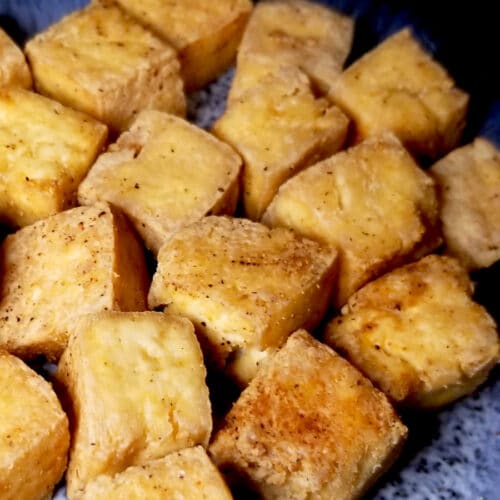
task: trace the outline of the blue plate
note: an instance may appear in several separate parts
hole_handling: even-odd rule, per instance
[[[424,499],[500,500],[500,369],[496,368],[483,387],[473,395],[438,413],[409,413],[402,416],[410,428],[409,442],[400,460],[389,474],[383,478],[369,498],[380,500],[399,498]],[[357,28],[351,61],[393,32],[409,24],[423,44],[450,72],[459,85],[471,94],[471,106],[463,142],[468,142],[478,135],[483,135],[500,145],[500,82],[495,70],[496,53],[500,47],[493,2],[475,0],[473,10],[469,2],[455,2],[451,10],[436,0],[430,8],[427,2],[418,2],[333,0],[320,2],[335,7],[357,18]],[[0,24],[21,43],[28,37],[43,29],[66,13],[87,4],[87,0],[0,0]],[[222,111],[231,77],[231,71],[208,88],[189,96],[189,117],[201,126],[208,127]],[[475,298],[486,306],[496,319],[500,321],[500,308],[497,291],[500,280],[500,261],[490,268],[476,273],[474,277],[478,284]],[[65,499],[63,487],[55,494],[57,499]]]

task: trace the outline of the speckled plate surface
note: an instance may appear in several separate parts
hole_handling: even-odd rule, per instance
[[[438,413],[410,413],[402,416],[410,428],[410,437],[402,457],[390,473],[381,480],[369,498],[379,500],[399,498],[424,499],[500,500],[500,369],[496,368],[483,387],[473,395]],[[321,1],[358,18],[356,36],[351,61],[389,34],[406,25],[411,25],[422,42],[448,69],[461,87],[471,94],[471,108],[463,142],[468,142],[477,135],[484,135],[500,145],[500,83],[492,61],[499,47],[492,2],[476,0],[472,10],[469,3],[455,3],[453,12],[435,2],[431,9],[421,3],[342,0]],[[42,29],[65,13],[87,4],[86,0],[0,0],[0,21],[2,26],[20,41]],[[189,118],[206,129],[224,109],[225,99],[232,75],[231,71],[206,89],[189,97]],[[490,312],[499,320],[500,261],[493,266],[474,275],[477,285],[476,298],[489,308]],[[65,499],[64,486],[57,490],[54,499]]]

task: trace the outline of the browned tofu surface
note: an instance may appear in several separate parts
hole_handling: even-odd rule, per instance
[[[208,213],[232,214],[235,210],[239,188],[239,176],[242,160],[231,148],[200,128],[172,115],[152,110],[141,113],[129,131],[121,135],[116,144],[112,145],[108,152],[101,155],[79,188],[78,195],[80,203],[91,204],[98,200],[105,200],[122,209],[129,217],[149,248],[156,254],[161,246],[180,228],[199,219]]]
[[[429,55],[414,37],[409,29],[404,29],[388,38],[354,63],[336,80],[332,93],[335,101],[353,120],[355,125],[356,141],[388,130],[396,134],[413,153],[424,156],[437,157],[448,152],[458,144],[464,125],[468,102],[468,95],[457,87],[444,68]]]
[[[301,237],[286,229],[271,230],[260,224],[246,220],[211,216],[181,230],[160,249],[157,272],[154,276],[148,299],[150,308],[166,307],[166,312],[184,315],[193,321],[209,356],[222,367],[238,359],[242,355],[266,357],[264,350],[280,346],[288,335],[303,324],[312,327],[321,319],[329,300],[336,273],[336,252]],[[253,376],[258,365],[245,366],[245,362],[239,362],[241,373],[236,369],[235,376],[245,382]]]
[[[229,100],[233,100],[241,97],[257,81],[265,74],[275,72],[278,66],[294,66],[305,72],[322,94],[328,95],[334,82],[341,72],[345,61],[351,49],[354,29],[354,23],[352,19],[330,8],[305,0],[266,0],[257,3],[252,13],[238,52],[237,69],[231,88]]]
[[[76,205],[76,192],[78,185],[85,175],[103,146],[107,136],[106,126],[83,114],[66,107],[52,100],[22,89],[0,89],[0,222],[15,227],[24,226]]]
[[[50,384],[32,370],[19,359],[0,350],[0,499],[5,500],[43,500],[51,497],[53,488],[61,478],[65,469],[69,444],[68,420]]]
[[[302,330],[292,334],[283,348],[264,365],[230,410],[221,429],[215,435],[209,451],[216,464],[227,474],[244,478],[266,499],[334,499],[338,500],[358,498],[390,465],[398,454],[407,432],[384,395],[373,387],[354,367]]]
[[[108,312],[81,317],[74,327],[68,345],[59,363],[57,374],[59,382],[64,386],[73,418],[72,426],[74,431],[66,480],[69,498],[79,498],[87,484],[103,474],[112,476],[133,465],[144,465],[171,452],[199,444],[207,446],[212,426],[211,410],[202,353],[194,332],[193,325],[186,319],[153,312]]]
[[[343,113],[325,99],[316,97],[305,74],[293,67],[287,67],[269,75],[242,98],[230,103],[224,114],[216,122],[213,129],[215,135],[234,147],[244,160],[243,177],[243,203],[246,216],[253,220],[259,220],[281,184],[298,172],[311,164],[336,152],[343,146],[347,134],[348,120]]]
[[[232,500],[231,494],[219,472],[208,457],[201,445],[171,453],[162,458],[148,462],[141,466],[133,466],[113,476],[102,475],[88,485],[80,499],[85,500],[108,500],[112,499],[147,500],[183,499],[190,500]]]
[[[339,317],[330,322],[326,332],[326,341],[336,349],[345,353],[347,358],[394,400],[421,407],[439,407],[471,392],[485,380],[490,370],[499,360],[499,340],[494,321],[483,308],[471,300],[472,285],[465,270],[453,258],[431,255],[417,262],[395,270],[370,283],[353,295]]]
[[[160,0],[116,0],[120,5],[140,22],[152,30],[176,49],[182,66],[182,74],[187,90],[191,91],[202,87],[214,79],[231,65],[234,59],[253,4],[248,0],[171,0],[167,2]]]
[[[457,149],[433,165],[430,172],[436,180],[440,197],[441,209],[441,218],[447,253],[457,258],[470,270],[488,267],[500,258],[500,151],[495,145],[483,138],[478,138],[473,143]]]
[[[79,315],[107,310],[145,310],[146,289],[148,285],[143,250],[128,222],[120,213],[113,211],[106,203],[89,207],[78,207],[50,217],[22,229],[6,238],[1,246],[0,261],[2,278],[0,288],[0,347],[22,357],[29,358],[44,354],[52,360],[57,360],[66,346],[69,331]]]
[[[28,89],[31,88],[32,82],[31,74],[22,51],[10,37],[6,34],[4,30],[0,28],[0,88],[3,87],[17,86]]]
[[[103,1],[94,3],[65,17],[35,37],[27,43],[25,50],[32,69],[36,90],[69,106],[85,112],[119,131],[126,129],[137,113],[144,109],[156,109],[181,115],[185,114],[185,101],[179,63],[174,49],[144,28],[111,2]]]
[[[394,136],[387,134],[379,137],[369,139],[357,146],[335,155],[303,171],[283,185],[263,217],[263,221],[266,225],[287,227],[305,236],[333,246],[339,250],[340,266],[338,287],[335,298],[336,307],[342,306],[352,293],[373,278],[394,267],[434,249],[440,242],[438,227],[438,205],[433,179],[421,170],[409,154]]]

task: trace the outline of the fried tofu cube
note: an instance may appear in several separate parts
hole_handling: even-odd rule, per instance
[[[77,317],[83,314],[108,310],[145,310],[148,280],[142,247],[125,217],[104,203],[88,207],[78,207],[53,216],[26,227],[7,237],[2,244],[0,255],[0,266],[2,270],[2,279],[0,283],[0,347],[26,359],[45,354],[50,360],[57,360],[66,346],[69,332]]]
[[[155,109],[181,115],[185,113],[185,99],[178,60],[174,49],[144,28],[116,6],[108,2],[96,2],[85,8],[70,14],[35,37],[27,43],[25,50],[31,66],[36,87],[38,91],[71,107],[85,112],[119,131],[126,129],[137,113],[144,109]]]
[[[407,429],[400,421],[385,396],[353,367],[328,347],[302,330],[291,335],[285,345],[261,369],[233,406],[209,448],[209,453],[222,471],[251,485],[266,499],[286,498],[292,500],[305,498],[347,500],[360,497],[395,460],[406,437]]]
[[[201,445],[171,453],[160,459],[148,462],[141,466],[134,466],[127,468],[124,472],[111,476],[102,475],[88,485],[80,500],[105,500],[121,498],[131,500],[163,500],[171,498],[215,500],[231,500],[232,496],[222,477]]]
[[[252,8],[251,0],[174,0],[167,2],[160,0],[116,0],[118,4],[177,50],[181,65],[181,71],[187,92],[201,88],[221,74],[233,63],[242,35]]]
[[[287,68],[273,75],[269,75],[241,99],[230,104],[223,116],[215,123],[213,130],[216,136],[233,146],[240,154],[244,161],[243,178],[243,202],[246,215],[253,220],[259,220],[281,184],[307,166],[338,151],[344,144],[347,132],[348,120],[340,110],[323,98],[316,98],[306,75],[296,68]]]
[[[61,478],[65,470],[70,437],[68,427],[68,420],[50,384],[16,357],[0,351],[0,499],[5,500],[41,500],[49,498],[55,485]]]
[[[76,192],[78,185],[89,169],[103,146],[107,136],[106,126],[81,113],[75,111],[56,102],[26,90],[10,88],[12,89],[0,89],[0,222],[15,227],[24,226],[76,205]]]
[[[283,185],[263,217],[263,222],[271,227],[280,226],[288,227],[305,236],[336,247],[339,251],[339,280],[334,302],[337,307],[344,305],[350,295],[370,280],[386,271],[436,248],[440,242],[438,206],[434,183],[431,177],[421,170],[409,154],[394,136],[389,134],[369,139],[357,146],[335,155],[305,170]]]
[[[29,69],[23,53],[13,40],[0,28],[0,88],[3,87],[17,86],[28,89],[31,88],[32,82],[31,73]]]
[[[148,461],[160,458],[171,452],[199,444],[207,446],[212,427],[211,410],[202,353],[194,332],[194,327],[187,319],[154,312],[104,312],[81,317],[72,332],[66,349],[58,366],[57,377],[69,398],[74,431],[66,480],[69,498],[78,498],[88,483],[102,474],[114,475],[133,465],[145,465]]]
[[[156,111],[143,111],[128,131],[121,135],[116,144],[112,145],[108,152],[101,155],[79,188],[78,195],[81,204],[91,204],[99,200],[107,201],[123,210],[133,223],[150,250],[157,254],[161,246],[180,228],[199,219],[208,213],[232,214],[236,208],[239,186],[239,176],[242,160],[231,148],[203,130],[177,117]]]
[[[459,142],[464,125],[468,103],[468,95],[456,87],[454,82],[441,65],[433,60],[414,37],[409,29],[404,29],[388,38],[353,64],[336,80],[332,93],[335,101],[354,121],[356,141],[360,141],[367,137],[389,130],[396,134],[410,151],[419,156],[436,157],[446,153],[455,147]]]
[[[238,52],[237,69],[231,88],[230,100],[240,98],[257,78],[248,78],[247,74],[274,72],[278,65],[290,65],[301,69],[313,82],[316,88],[324,95],[329,95],[333,83],[341,73],[345,61],[350,51],[353,39],[354,23],[352,19],[330,8],[305,0],[265,0],[257,4],[252,13]],[[258,60],[265,63],[259,68]]]
[[[433,165],[430,172],[437,182],[441,205],[441,217],[443,232],[447,253],[459,259],[469,271],[489,266],[500,259],[500,151],[495,145],[483,138],[478,138],[473,143],[457,149]]]
[[[368,284],[351,297],[339,316],[328,325],[325,339],[333,348],[346,354],[348,359],[395,401],[413,406],[436,408],[474,391],[486,378],[489,372],[499,360],[499,341],[495,324],[484,308],[471,300],[472,286],[466,271],[456,260],[449,257],[430,255],[416,262],[395,270]]]
[[[244,384],[255,374],[259,360],[281,345],[289,334],[302,325],[312,327],[322,318],[334,284],[336,272],[336,252],[296,235],[287,229],[271,230],[260,224],[243,219],[211,216],[181,230],[161,248],[158,258],[158,267],[153,279],[148,298],[150,308],[166,307],[166,312],[186,316],[196,325],[201,344],[205,347],[208,359],[218,368],[230,370],[237,380]]]

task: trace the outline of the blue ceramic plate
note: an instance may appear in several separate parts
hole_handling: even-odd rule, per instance
[[[410,414],[402,416],[410,428],[409,442],[400,460],[389,474],[383,478],[369,498],[380,500],[393,498],[491,500],[500,499],[500,369],[495,369],[486,385],[473,395],[438,413]],[[493,66],[499,45],[492,2],[476,0],[472,10],[469,3],[455,2],[451,11],[437,1],[429,8],[427,2],[414,3],[390,1],[334,0],[321,2],[334,6],[357,19],[357,29],[351,61],[393,32],[409,24],[425,46],[448,69],[460,86],[471,94],[471,108],[463,142],[468,142],[477,135],[484,135],[500,145],[500,83]],[[66,13],[87,3],[83,0],[0,0],[0,21],[2,26],[21,43],[26,38],[43,29]],[[207,89],[190,96],[189,109],[190,119],[207,128],[222,111],[231,77],[231,71]],[[500,285],[500,261],[493,266],[474,275],[478,283],[476,298],[487,306],[498,322],[500,308],[496,293]],[[56,493],[55,498],[61,500],[65,498],[63,486]]]

